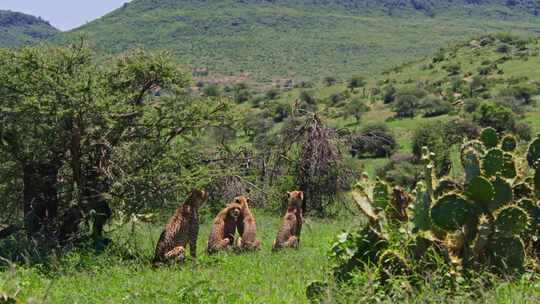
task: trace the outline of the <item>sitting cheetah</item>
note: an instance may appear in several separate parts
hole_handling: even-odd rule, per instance
[[[213,222],[212,229],[209,238],[207,250],[209,254],[212,254],[227,249],[233,245],[236,231],[239,224],[241,214],[242,206],[236,202],[232,202],[219,212]]]
[[[169,221],[161,235],[157,244],[153,261],[154,265],[168,261],[183,262],[186,248],[189,243],[190,249],[190,253],[193,258],[196,258],[197,250],[197,241],[199,229],[198,212],[199,207],[208,199],[208,193],[201,190],[193,190],[183,204],[176,211]]]
[[[241,219],[238,226],[238,230],[240,237],[236,240],[235,245],[235,249],[238,251],[254,251],[260,249],[260,241],[256,239],[256,224],[255,219],[252,214],[249,207],[250,199],[244,196],[240,196],[235,198],[235,202],[242,206]]]
[[[292,192],[287,192],[287,197],[288,207],[285,215],[283,219],[281,227],[273,244],[272,249],[275,251],[285,248],[293,248],[297,249],[299,247],[300,237],[303,219],[301,206],[303,199],[303,191],[294,191]]]

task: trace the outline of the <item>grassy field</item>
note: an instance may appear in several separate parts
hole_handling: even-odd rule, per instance
[[[309,219],[303,232],[302,245],[299,251],[270,252],[270,246],[279,223],[275,216],[255,211],[258,219],[259,238],[263,241],[263,249],[259,252],[241,255],[230,253],[208,256],[204,251],[209,230],[209,223],[203,224],[199,244],[199,257],[196,263],[190,261],[181,267],[168,266],[155,269],[149,264],[160,229],[158,224],[129,224],[115,229],[111,234],[117,241],[114,247],[100,255],[75,251],[48,265],[14,266],[0,271],[0,292],[5,292],[27,303],[262,303],[308,303],[305,293],[306,286],[310,281],[326,279],[329,261],[326,255],[333,241],[340,231],[358,227],[361,221],[356,217],[340,220],[327,220]],[[489,275],[477,275],[453,290],[437,286],[446,278],[445,267],[432,277],[420,279],[424,280],[414,293],[409,283],[397,278],[384,288],[377,282],[376,269],[369,268],[357,276],[349,287],[340,287],[329,294],[325,303],[498,303],[538,303],[540,299],[540,279],[532,274],[527,274],[517,281],[506,282]],[[137,257],[125,258],[132,255]]]
[[[209,256],[205,252],[210,223],[203,224],[199,242],[199,260],[195,263],[189,262],[180,268],[176,266],[153,269],[149,264],[161,227],[157,225],[137,224],[132,232],[130,224],[112,233],[119,242],[126,242],[125,249],[141,257],[130,260],[121,259],[114,250],[100,255],[73,252],[52,264],[51,269],[38,265],[32,267],[18,266],[0,273],[0,289],[11,294],[18,293],[18,297],[24,300],[34,299],[44,303],[306,303],[305,288],[309,281],[322,278],[327,263],[326,254],[334,237],[343,229],[347,229],[355,225],[353,221],[326,221],[310,219],[303,230],[301,250],[297,251],[270,252],[271,244],[279,225],[279,219],[275,216],[256,212],[258,220],[258,232],[264,248],[259,252],[239,255],[234,253]]]

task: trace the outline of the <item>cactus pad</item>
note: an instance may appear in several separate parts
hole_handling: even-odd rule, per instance
[[[476,213],[474,205],[459,195],[455,194],[447,194],[436,201],[431,211],[431,221],[440,228],[447,231],[452,231],[461,227],[473,219]]]
[[[428,192],[424,183],[421,181],[417,183],[416,192],[416,198],[414,204],[409,207],[412,209],[412,220],[415,231],[429,230],[431,227],[431,220],[429,214],[430,207],[431,203],[431,198]]]
[[[529,146],[527,154],[527,159],[528,163],[531,168],[535,168],[540,167],[540,164],[536,162],[540,159],[540,134]]]
[[[387,208],[389,205],[390,200],[389,193],[388,185],[385,183],[379,180],[377,180],[373,190],[373,203],[375,207],[383,210]]]
[[[523,209],[519,207],[515,206],[510,206],[504,208],[498,212],[495,221],[495,228],[497,234],[512,235],[518,235],[522,233],[526,230],[529,225],[529,217],[527,212]]]
[[[525,198],[529,198],[533,197],[533,189],[527,183],[523,182],[515,185],[514,184],[513,190],[514,198],[517,200]]]
[[[440,181],[434,191],[434,195],[436,199],[437,198],[443,195],[453,191],[460,190],[460,185],[453,181],[451,180],[445,179]]]
[[[401,276],[406,275],[410,273],[410,268],[407,262],[400,254],[396,252],[391,250],[387,250],[380,256],[379,261],[379,265],[380,277],[383,282],[395,276]]]
[[[479,156],[477,152],[472,148],[468,148],[463,150],[461,156],[461,162],[465,172],[466,183],[469,183],[471,180],[480,175],[480,165]]]
[[[521,239],[515,236],[509,236],[497,235],[491,238],[486,249],[487,256],[491,264],[494,268],[494,270],[502,274],[516,274],[524,271],[525,254],[524,245]]]
[[[517,142],[516,138],[512,135],[507,135],[502,139],[501,144],[501,148],[503,151],[510,152],[514,151],[517,146]]]
[[[512,178],[516,177],[516,168],[512,154],[506,153],[499,149],[490,149],[486,154],[483,159],[482,165],[483,173],[488,176],[492,177],[498,174],[506,178]]]
[[[537,206],[532,200],[528,199],[523,199],[518,202],[518,206],[527,212],[529,216],[530,220],[529,231],[534,234],[536,234],[535,232],[539,230],[540,228],[540,207]]]
[[[535,169],[534,182],[533,180],[536,196],[538,198],[540,198],[540,166],[539,166]]]
[[[513,201],[513,190],[511,186],[508,182],[498,176],[493,182],[493,186],[495,193],[492,203],[490,205],[489,210],[492,211],[496,209]]]
[[[472,180],[467,187],[467,193],[470,199],[471,199],[477,204],[485,211],[489,210],[490,205],[493,200],[495,195],[495,191],[493,186],[491,182],[482,176],[478,176]]]
[[[486,128],[484,129],[483,129],[480,135],[480,139],[486,148],[493,148],[497,146],[499,140],[498,135],[496,130],[492,128]]]

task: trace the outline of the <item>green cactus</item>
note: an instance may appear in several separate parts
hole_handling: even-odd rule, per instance
[[[523,242],[520,238],[515,236],[499,235],[495,232],[495,236],[490,239],[486,248],[486,253],[489,261],[492,266],[494,271],[503,274],[518,274],[524,272],[525,255],[525,251]]]
[[[513,191],[514,197],[517,201],[518,200],[526,198],[532,198],[533,196],[533,191],[534,191],[527,183],[523,182],[520,183],[518,183],[513,186]]]
[[[528,213],[523,209],[517,206],[509,206],[501,209],[498,213],[495,220],[495,225],[496,233],[500,235],[504,234],[508,236],[515,235],[520,235],[526,230],[529,225],[529,221],[530,221]]]
[[[487,217],[484,215],[480,217],[476,239],[474,240],[472,248],[473,257],[477,260],[485,254],[485,249],[493,232],[493,226],[491,222]]]
[[[495,192],[494,188],[492,184],[489,180],[482,176],[477,176],[468,184],[467,189],[467,193],[469,197],[476,203],[480,206],[483,211],[486,211],[490,209],[490,206],[495,196]]]
[[[372,200],[366,192],[363,186],[358,184],[352,192],[353,199],[355,200],[359,209],[369,220],[373,224],[377,223],[379,219],[376,210],[374,210]]]
[[[431,210],[431,221],[440,228],[447,231],[453,231],[467,224],[476,215],[475,206],[463,197],[457,194],[451,193],[440,198],[436,201]]]
[[[484,129],[483,129],[480,135],[480,139],[486,148],[493,148],[497,146],[499,141],[498,135],[496,130],[492,128],[486,128]]]
[[[373,189],[373,205],[377,208],[383,210],[384,210],[389,206],[390,202],[390,194],[389,189],[387,184],[379,180],[378,179]]]
[[[421,181],[417,183],[416,192],[416,196],[415,203],[410,206],[412,210],[412,215],[413,231],[425,231],[431,229],[430,209],[431,205],[431,198],[428,192],[424,183]]]
[[[540,163],[536,163],[540,160],[540,133],[538,136],[529,146],[527,154],[527,159],[528,163],[531,168],[536,168],[540,166]]]
[[[540,199],[540,166],[537,166],[535,170],[534,181],[534,185],[536,197]]]
[[[387,250],[380,256],[379,261],[379,269],[381,281],[384,282],[391,278],[391,277],[408,275],[410,272],[410,268],[407,262],[397,251]]]
[[[527,212],[528,216],[529,216],[530,222],[528,232],[530,234],[536,234],[540,229],[540,207],[531,200],[529,199],[523,199],[518,202],[518,206]]]
[[[440,181],[434,191],[434,197],[437,198],[445,194],[455,191],[461,190],[459,185],[455,182],[451,180],[447,179],[445,179]]]
[[[489,207],[489,211],[493,211],[499,208],[504,205],[508,204],[513,201],[514,197],[513,190],[510,184],[505,180],[500,177],[498,177],[492,182],[495,194],[491,203]]]
[[[516,149],[517,145],[517,141],[515,137],[514,136],[509,134],[504,137],[503,138],[501,142],[501,149],[506,152],[512,152]]]
[[[479,156],[476,150],[472,148],[468,148],[463,150],[461,156],[461,162],[465,172],[465,177],[467,185],[471,180],[480,175],[481,170],[480,167],[480,163]]]
[[[488,151],[483,158],[482,165],[483,173],[489,177],[493,177],[499,174],[506,178],[512,178],[516,177],[516,168],[514,160],[512,155],[501,150],[496,148]]]

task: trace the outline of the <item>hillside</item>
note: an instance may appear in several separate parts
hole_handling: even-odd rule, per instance
[[[59,32],[59,31],[48,23],[48,22],[36,17],[22,13],[0,10],[0,47],[12,47],[36,42],[47,39]]]
[[[255,79],[269,81],[274,78],[296,78],[319,79],[327,75],[337,75],[342,78],[355,74],[367,75],[392,67],[405,61],[431,54],[437,48],[465,38],[491,32],[509,31],[534,33],[540,24],[540,20],[536,16],[540,5],[535,1],[506,1],[498,0],[476,1],[376,1],[372,0],[352,1],[239,1],[228,0],[208,1],[135,0],[102,18],[90,23],[63,36],[67,38],[82,34],[86,35],[98,50],[110,53],[117,53],[136,46],[143,46],[148,49],[170,49],[180,62],[195,68],[205,68],[220,75],[237,75],[243,72]]]

